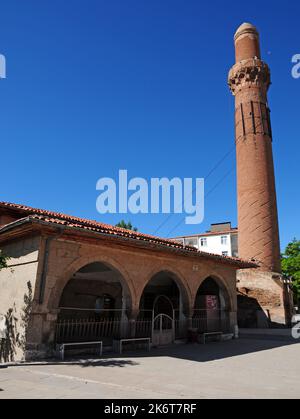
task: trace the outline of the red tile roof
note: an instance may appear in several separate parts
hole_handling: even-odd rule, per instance
[[[210,258],[239,265],[247,265],[247,267],[256,267],[255,263],[251,261],[245,261],[241,259],[213,254],[200,251],[194,247],[189,246],[185,246],[171,239],[165,239],[146,234],[141,233],[94,221],[60,213],[44,210],[23,205],[5,202],[0,202],[0,210],[7,210],[19,215],[18,220],[27,218],[28,220],[45,222],[50,224],[63,225],[70,228],[78,228],[94,232],[111,235],[112,236],[132,239],[176,249],[190,252],[210,259]],[[5,230],[7,230],[7,226],[0,228],[0,233]],[[15,223],[11,223],[12,227]]]

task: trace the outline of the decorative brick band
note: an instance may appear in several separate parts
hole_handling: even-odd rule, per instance
[[[267,135],[272,139],[272,131],[270,119],[270,110],[267,104],[262,102],[254,101],[250,100],[250,101],[242,103],[235,109],[236,131],[236,141],[238,141],[249,134],[258,135],[256,134]]]
[[[259,59],[255,58],[242,61],[233,66],[229,73],[228,79],[228,83],[231,91],[233,95],[236,95],[241,89],[256,86],[260,87],[264,87],[267,91],[271,83],[270,69],[269,69],[268,65]]]

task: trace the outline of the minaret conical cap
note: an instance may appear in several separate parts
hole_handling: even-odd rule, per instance
[[[247,33],[251,33],[256,35],[259,36],[258,30],[257,29],[253,24],[249,23],[243,23],[237,30],[234,37],[235,40],[240,36],[243,34]]]

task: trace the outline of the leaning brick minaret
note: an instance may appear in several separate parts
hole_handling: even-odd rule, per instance
[[[256,259],[260,265],[261,270],[281,273],[278,223],[272,147],[272,133],[267,93],[270,83],[270,71],[268,66],[261,60],[259,35],[255,27],[250,24],[244,24],[236,32],[235,39],[236,63],[231,70],[229,76],[229,83],[231,90],[235,97],[236,150],[237,156],[238,221],[239,235],[239,256],[246,259]]]
[[[255,259],[259,265],[258,269],[238,273],[239,305],[239,316],[242,322],[250,327],[269,325],[270,321],[274,323],[288,323],[291,301],[291,295],[281,274],[278,220],[272,146],[272,132],[267,94],[270,84],[270,71],[268,65],[261,60],[259,33],[252,24],[245,23],[238,28],[234,38],[236,58],[236,62],[229,74],[229,86],[235,98],[235,120],[237,172],[238,216],[238,237],[239,257],[246,259]]]

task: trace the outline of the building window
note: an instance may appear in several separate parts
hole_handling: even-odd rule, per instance
[[[186,246],[190,246],[198,248],[197,238],[186,238],[185,240],[185,244]]]
[[[221,245],[227,245],[227,236],[221,236]]]
[[[224,251],[223,253],[222,251],[222,256],[228,256],[228,251]]]
[[[201,237],[200,242],[201,247],[207,247],[207,238],[202,238]]]

